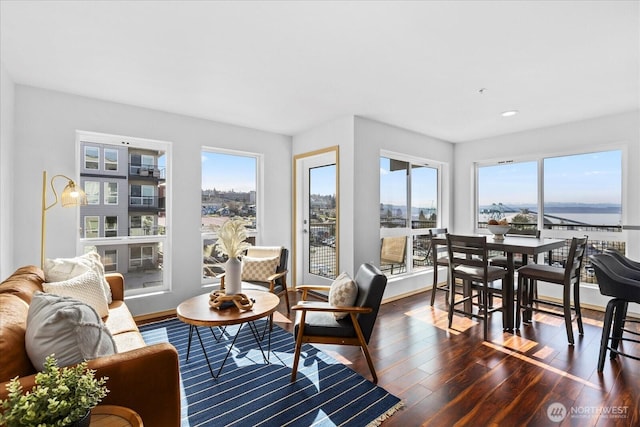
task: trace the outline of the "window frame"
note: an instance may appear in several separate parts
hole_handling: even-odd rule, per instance
[[[85,239],[92,239],[99,238],[100,234],[100,217],[97,215],[86,215],[84,218],[83,231],[83,235]],[[89,222],[94,222],[97,224],[97,228],[93,231],[89,225]],[[95,232],[97,236],[88,236],[88,231]]]
[[[104,205],[114,206],[119,204],[119,197],[118,199],[119,191],[119,183],[112,181],[104,181],[103,190],[104,199],[103,200]],[[114,202],[109,202],[114,196],[112,192],[110,192],[108,188],[113,184],[115,184],[115,197]]]
[[[87,197],[87,205],[100,205],[101,201],[101,188],[100,181],[84,181],[84,190]],[[95,193],[91,191],[87,188],[87,184],[95,184],[97,191]]]
[[[89,170],[100,170],[100,147],[88,146],[84,148],[84,155],[83,159],[84,165],[84,169]],[[95,149],[97,153],[97,155],[96,160],[90,159],[92,160],[89,160],[87,152],[92,150]],[[91,164],[95,163],[96,167],[87,167],[88,163],[92,163]]]
[[[445,221],[442,190],[443,191],[445,164],[440,161],[410,155],[386,150],[381,150],[378,159],[378,163],[382,157],[409,163],[408,169],[406,191],[407,209],[405,221],[405,227],[388,228],[379,226],[381,240],[386,237],[396,237],[403,236],[407,237],[406,242],[405,273],[388,274],[388,280],[405,277],[415,274],[422,274],[432,270],[433,266],[417,269],[414,267],[416,262],[428,261],[419,259],[414,254],[414,243],[419,237],[429,235],[429,228],[439,228],[447,226]],[[437,171],[436,181],[436,223],[434,227],[412,228],[411,212],[413,207],[412,192],[412,170],[414,165],[432,168]]]
[[[264,178],[263,173],[264,155],[260,153],[227,149],[210,146],[202,146],[200,150],[201,154],[206,151],[212,153],[227,155],[254,158],[256,167],[255,174],[256,183],[255,184],[256,193],[255,202],[255,229],[247,229],[247,234],[248,238],[257,244],[261,241],[260,237],[262,233],[261,228],[263,222],[264,190]],[[201,227],[200,232],[201,236],[200,247],[204,251],[205,241],[217,241],[217,235],[215,231],[211,230],[205,230]],[[210,286],[219,282],[219,279],[212,277],[206,277],[203,273],[205,267],[204,258],[202,256],[201,270],[201,282],[202,286]],[[202,197],[202,168],[201,173],[200,191]]]
[[[109,171],[116,172],[119,170],[119,165],[118,150],[116,149],[108,148],[104,148],[103,152],[104,150],[103,156],[104,154],[103,166],[105,171]],[[107,152],[114,152],[116,157],[115,161],[108,160]],[[115,163],[115,169],[112,169],[108,168],[108,165],[114,165]]]
[[[145,281],[142,286],[128,287],[125,280],[125,298],[150,296],[159,292],[170,292],[172,288],[172,180],[173,142],[167,141],[83,131],[76,131],[76,153],[83,153],[83,143],[92,144],[116,148],[126,146],[128,151],[124,158],[130,158],[129,156],[135,154],[135,150],[147,150],[158,153],[156,157],[156,164],[165,170],[161,178],[163,204],[161,215],[163,220],[162,224],[156,223],[158,230],[162,229],[162,234],[158,234],[142,236],[130,236],[128,230],[125,235],[119,235],[117,239],[104,237],[93,238],[89,240],[85,239],[83,234],[78,233],[76,252],[81,254],[93,248],[99,252],[115,249],[127,250],[127,256],[119,252],[119,256],[124,256],[118,264],[126,278],[130,272],[126,260],[128,256],[128,249],[135,245],[146,244],[156,248],[154,259],[161,267],[150,273],[151,282]],[[122,177],[124,185],[118,185],[118,192],[128,191],[128,181],[137,179],[131,172]],[[84,159],[78,155],[78,174],[83,180],[83,173],[87,173],[86,178],[91,179],[91,171],[82,171]],[[127,216],[136,210],[127,204]],[[128,194],[120,194],[119,197],[128,197]],[[118,222],[125,220],[123,215]],[[128,283],[135,283],[135,279]],[[112,215],[117,215],[115,210]],[[106,211],[100,214],[105,215]]]

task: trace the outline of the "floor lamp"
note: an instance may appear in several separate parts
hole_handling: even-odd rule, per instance
[[[64,178],[69,181],[63,190],[60,199],[62,207],[72,207],[86,205],[87,203],[87,198],[85,192],[76,186],[75,182],[67,176],[59,174],[52,177],[50,181],[51,188],[55,197],[55,201],[51,204],[47,206],[47,172],[43,170],[42,204],[41,229],[41,267],[44,268],[46,239],[46,212],[51,208],[57,204],[59,200],[57,192],[54,185],[55,178]]]

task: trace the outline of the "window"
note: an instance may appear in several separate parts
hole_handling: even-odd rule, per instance
[[[130,247],[129,266],[135,268],[148,268],[154,266],[154,246],[150,245],[140,246]]]
[[[85,169],[92,169],[96,170],[99,169],[99,162],[100,158],[99,151],[99,147],[85,146],[84,153],[84,163]]]
[[[93,205],[79,207],[83,231],[80,237],[79,244],[83,251],[93,247],[100,255],[107,270],[120,272],[125,278],[125,296],[138,296],[170,290],[171,283],[170,244],[171,236],[169,232],[171,183],[170,176],[170,142],[78,131],[76,135],[79,148],[81,166],[85,163],[85,153],[104,155],[104,163],[97,157],[101,170],[88,170],[81,167],[80,182],[83,187],[89,189],[91,203],[101,203],[100,207]],[[143,164],[154,165],[154,171],[144,177],[138,174]],[[122,167],[122,159],[131,159],[132,164]],[[125,170],[129,166],[129,173],[113,173]]]
[[[223,272],[225,257],[221,257],[215,249],[216,233],[216,228],[232,217],[243,218],[245,222],[250,242],[255,244],[255,239],[258,232],[258,213],[259,207],[257,189],[259,156],[255,154],[223,151],[210,148],[203,148],[201,155],[202,160],[201,191],[201,226],[203,257],[203,281],[212,281],[218,274]]]
[[[115,149],[104,148],[104,169],[110,171],[118,171],[118,151]]]
[[[560,263],[567,257],[571,237],[589,235],[588,255],[601,252],[610,247],[625,254],[625,236],[622,232],[622,150],[612,150],[550,157],[542,157],[528,161],[516,162],[507,161],[484,165],[476,164],[477,218],[477,229],[485,228],[488,220],[495,218],[506,218],[513,227],[542,229],[544,237],[564,238],[568,241],[566,247],[552,252],[550,261],[545,254],[545,263]],[[583,268],[582,283],[595,283],[595,277],[586,256]]]
[[[93,181],[84,181],[84,190],[86,194],[87,198],[87,204],[92,205],[100,205],[100,186],[99,182]]]
[[[574,225],[583,226],[587,225],[602,231],[621,231],[622,217],[622,156],[621,151],[600,152],[548,158],[544,159],[544,220],[545,228],[565,229]]]
[[[95,216],[86,216],[84,219],[84,238],[95,238],[99,237],[99,217]]]
[[[131,187],[130,206],[154,206],[155,196],[155,187],[151,185],[144,185],[132,184]]]
[[[106,216],[105,219],[105,237],[117,237],[118,235],[118,220],[117,216]]]
[[[380,158],[380,215],[381,239],[381,270],[389,276],[426,269],[431,262],[428,252],[428,229],[438,226],[438,211],[440,167],[422,159],[409,158],[401,155],[391,154]]]
[[[118,182],[104,182],[104,205],[118,205]]]
[[[507,218],[513,226],[522,229],[537,228],[538,194],[538,164],[534,161],[526,162],[507,162],[479,167],[477,173],[477,197],[478,201],[477,212],[477,228],[485,228],[489,220]]]
[[[130,217],[130,230],[129,235],[134,236],[153,235],[158,234],[157,227],[155,223],[155,217],[151,215],[134,215]]]
[[[117,260],[117,256],[118,250],[108,249],[104,251],[104,255],[102,258],[102,262],[104,266],[105,272],[117,272],[118,268]]]

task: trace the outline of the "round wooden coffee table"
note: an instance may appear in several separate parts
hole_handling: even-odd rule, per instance
[[[259,333],[253,322],[264,317],[268,317],[268,329],[269,333],[267,356],[270,352],[271,331],[273,318],[272,316],[280,302],[279,297],[267,291],[249,290],[243,290],[243,293],[253,301],[253,307],[249,310],[241,310],[234,306],[224,309],[212,308],[209,304],[209,293],[193,297],[181,303],[177,308],[177,318],[190,326],[188,347],[186,359],[188,361],[193,333],[195,331],[201,346],[211,374],[214,378],[218,377],[229,355],[242,328],[246,323],[250,328],[255,340],[267,364],[269,359],[265,354],[260,341]],[[224,327],[232,325],[240,325],[236,333],[224,359],[218,370],[218,374],[214,374],[201,336],[198,327],[208,327],[216,340],[220,340],[213,331],[212,327]]]

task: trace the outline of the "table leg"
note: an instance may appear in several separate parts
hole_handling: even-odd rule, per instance
[[[213,379],[217,378],[213,373],[208,357],[205,347],[202,340],[198,329],[196,328],[198,327],[193,326],[193,327],[195,330],[201,345],[203,352],[204,355],[207,362],[207,364],[212,376],[215,378]]]
[[[507,273],[505,279],[505,283],[503,283],[504,290],[503,307],[503,330],[512,331],[514,327],[514,269],[515,271],[514,254],[510,250],[507,254]]]
[[[189,325],[189,333],[188,346],[186,358],[186,361],[188,361],[189,357],[193,331],[194,326],[193,325]]]

